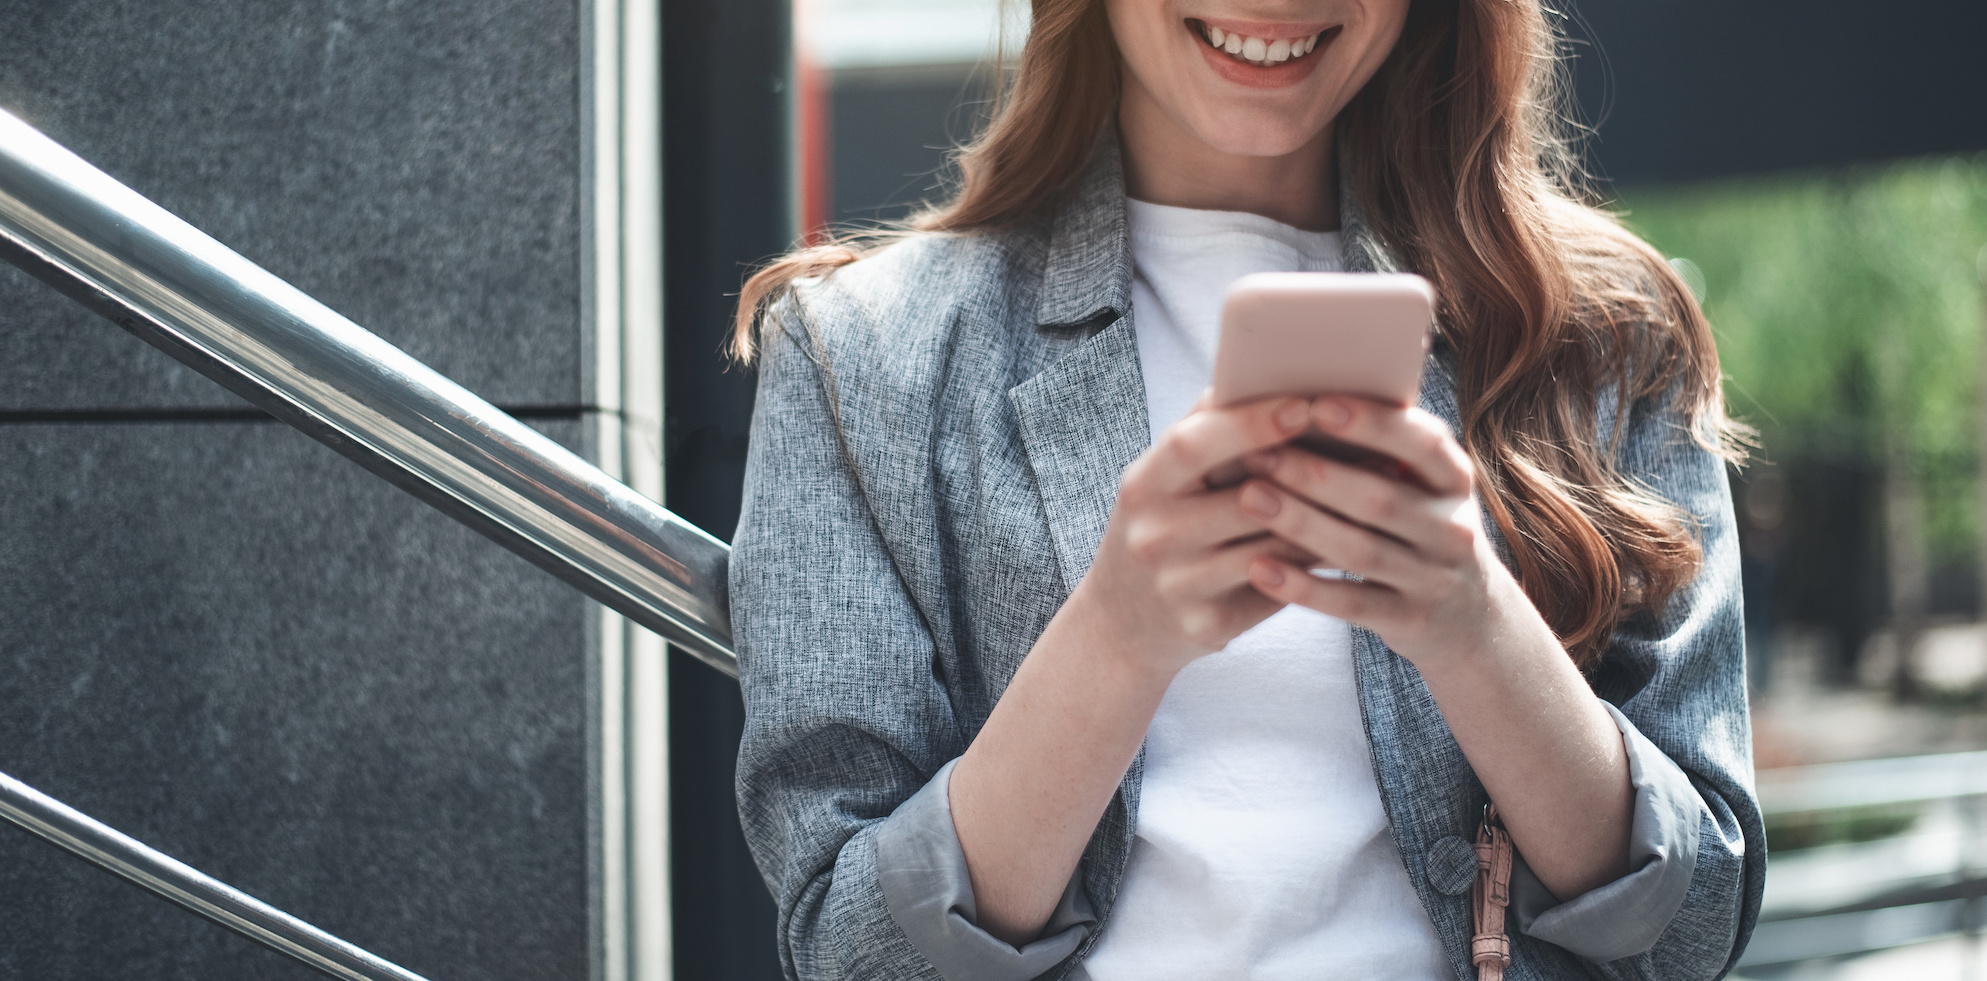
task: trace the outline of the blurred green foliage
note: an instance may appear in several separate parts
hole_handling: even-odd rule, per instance
[[[1783,853],[1794,850],[1836,844],[1857,843],[1891,838],[1909,831],[1919,820],[1921,807],[1862,808],[1773,816],[1765,822],[1769,853]]]
[[[1924,495],[1928,557],[1940,564],[1970,561],[1976,548],[1978,448],[1983,327],[1982,266],[1987,254],[1987,154],[1913,160],[1819,174],[1782,175],[1628,191],[1617,204],[1627,224],[1663,252],[1700,270],[1705,307],[1717,335],[1731,412],[1761,430],[1764,460],[1856,457],[1878,466],[1905,460],[1915,468]]]

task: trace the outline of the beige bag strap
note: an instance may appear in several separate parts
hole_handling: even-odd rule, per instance
[[[1511,961],[1511,946],[1505,923],[1513,861],[1513,847],[1493,804],[1487,804],[1477,835],[1475,849],[1479,870],[1472,890],[1474,930],[1472,958],[1477,968],[1478,981],[1502,981],[1504,969]]]

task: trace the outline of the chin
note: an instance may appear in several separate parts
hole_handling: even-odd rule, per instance
[[[1293,127],[1277,133],[1265,133],[1260,130],[1243,130],[1231,127],[1222,127],[1214,130],[1196,129],[1196,134],[1200,140],[1219,152],[1236,156],[1259,157],[1280,157],[1295,153],[1316,137],[1319,130],[1315,128],[1304,129]]]
[[[1311,112],[1239,111],[1229,108],[1223,110],[1197,113],[1197,117],[1186,121],[1194,136],[1214,150],[1226,154],[1251,157],[1281,157],[1297,152],[1333,123],[1330,117],[1318,121]]]

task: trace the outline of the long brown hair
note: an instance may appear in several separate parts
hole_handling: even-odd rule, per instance
[[[1614,468],[1615,446],[1599,437],[1598,405],[1612,393],[1623,416],[1637,400],[1670,398],[1704,446],[1733,457],[1737,427],[1724,417],[1714,339],[1693,295],[1657,253],[1587,201],[1568,140],[1559,34],[1537,0],[1413,0],[1402,36],[1391,55],[1337,122],[1349,182],[1374,232],[1406,267],[1432,280],[1441,299],[1440,321],[1455,357],[1461,440],[1477,465],[1482,500],[1511,547],[1520,583],[1577,663],[1593,665],[1623,618],[1655,612],[1698,571],[1702,553],[1690,518]],[[1097,132],[1116,108],[1120,66],[1101,0],[1033,0],[1032,34],[983,134],[957,152],[958,193],[889,234],[980,231],[1013,223],[1047,202],[1082,171]],[[794,281],[856,260],[881,239],[850,239],[791,253],[753,274],[741,293],[732,345],[742,360],[754,354],[755,325],[765,305]]]

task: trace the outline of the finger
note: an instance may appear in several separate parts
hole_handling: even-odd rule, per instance
[[[1254,563],[1268,561],[1293,568],[1311,560],[1279,539],[1266,538],[1217,550],[1201,562],[1161,573],[1162,594],[1174,596],[1186,635],[1210,651],[1224,647],[1239,634],[1263,622],[1285,606],[1285,602],[1266,595],[1253,584],[1251,568]],[[1167,593],[1169,587],[1179,592]]]
[[[1225,490],[1186,496],[1145,508],[1125,523],[1123,541],[1131,554],[1143,562],[1153,563],[1268,533],[1261,520],[1241,507],[1238,487]]]
[[[1397,619],[1405,609],[1403,599],[1398,592],[1378,584],[1315,575],[1293,565],[1266,556],[1253,561],[1249,570],[1251,584],[1266,597],[1282,603],[1298,605],[1366,627],[1382,627],[1391,620]]]
[[[1244,510],[1258,517],[1273,535],[1315,555],[1325,565],[1356,572],[1365,578],[1397,587],[1413,586],[1427,579],[1428,563],[1408,545],[1318,507],[1259,477],[1244,484],[1240,497]]]
[[[1309,408],[1306,400],[1283,398],[1260,400],[1238,406],[1195,411],[1162,433],[1157,443],[1127,472],[1127,483],[1162,493],[1177,493],[1205,488],[1205,474],[1219,465],[1254,451],[1286,441],[1308,427]]]
[[[1248,471],[1330,512],[1398,539],[1431,558],[1454,560],[1465,555],[1472,544],[1468,527],[1453,520],[1467,498],[1433,496],[1419,485],[1391,479],[1358,465],[1327,459],[1294,446],[1281,446],[1251,454],[1245,461]]]
[[[1260,558],[1294,565],[1314,561],[1313,557],[1287,542],[1270,536],[1217,548],[1198,560],[1175,564],[1158,571],[1155,583],[1161,594],[1183,602],[1216,599],[1251,584],[1250,564]]]
[[[1185,634],[1198,645],[1211,652],[1224,648],[1242,633],[1266,620],[1287,605],[1264,595],[1246,581],[1231,589],[1227,595],[1195,605],[1181,620]]]
[[[1407,467],[1416,478],[1437,495],[1449,496],[1469,494],[1474,473],[1472,464],[1440,419],[1417,407],[1388,406],[1363,399],[1338,396],[1316,399],[1312,407],[1312,423],[1329,436],[1388,455]]]

